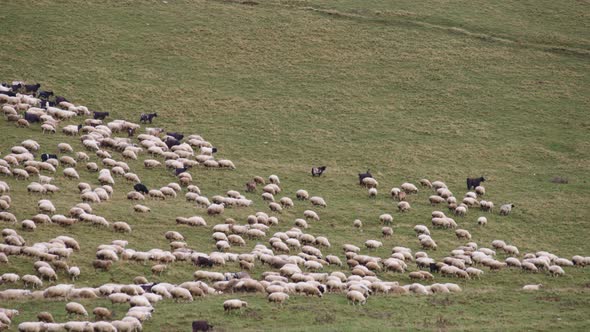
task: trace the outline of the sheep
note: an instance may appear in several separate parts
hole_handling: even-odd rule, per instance
[[[416,225],[414,228],[414,230],[418,235],[423,234],[430,235],[430,232],[426,225]]]
[[[544,285],[540,284],[530,284],[522,287],[522,290],[525,291],[536,291],[540,290],[540,288]]]
[[[138,204],[137,204],[135,205],[134,206],[134,211],[138,212],[143,213],[151,212],[151,209],[149,207]]]
[[[305,210],[303,213],[304,217],[307,219],[312,219],[318,221],[320,220],[320,218],[316,212],[311,210]]]
[[[66,178],[73,179],[79,179],[79,175],[78,174],[74,168],[66,168],[63,170],[63,174]]]
[[[367,188],[377,188],[378,186],[378,181],[371,177],[366,177],[361,180],[361,185],[362,185]]]
[[[327,205],[323,198],[318,196],[314,196],[309,199],[312,204],[312,205],[317,206],[327,207]]]
[[[366,304],[366,298],[364,294],[359,291],[353,290],[347,292],[347,298],[349,302],[353,305],[357,304],[358,303],[362,305]]]
[[[80,274],[80,270],[79,267],[73,266],[68,269],[68,274],[71,280],[74,281],[78,278]]]
[[[30,286],[32,286],[32,288],[38,288],[42,286],[43,284],[42,280],[36,276],[34,275],[24,275],[22,278],[25,287]]]
[[[380,222],[386,225],[390,225],[393,221],[393,216],[392,216],[389,214],[383,214],[379,216],[379,218]]]
[[[399,211],[399,212],[403,213],[408,211],[412,208],[411,207],[409,203],[405,201],[400,201],[397,206]]]
[[[506,216],[510,214],[512,210],[515,206],[514,204],[505,204],[500,207],[500,215]]]
[[[240,310],[240,312],[243,307],[248,307],[248,302],[237,299],[230,299],[232,300],[227,300],[223,303],[224,311],[226,312],[230,312],[233,310]]]
[[[477,220],[478,225],[482,226],[486,226],[487,224],[487,218],[482,216],[483,217],[479,217]]]
[[[376,188],[369,188],[368,193],[368,194],[370,198],[374,198],[376,197],[378,193]]]
[[[461,229],[457,229],[456,231],[455,229],[455,234],[459,240],[464,239],[470,240],[471,239],[471,235],[467,230]]]
[[[302,189],[298,190],[297,189],[296,196],[299,201],[300,200],[305,200],[309,199],[309,195],[307,191]]]
[[[207,214],[210,215],[218,215],[223,213],[224,211],[224,204],[222,203],[220,204],[210,204],[207,208]]]
[[[111,225],[113,226],[113,230],[116,232],[130,233],[132,229],[131,228],[126,222],[115,222]]]
[[[516,255],[517,256],[519,255],[519,251],[517,247],[512,245],[506,245],[501,249],[503,249],[505,253],[512,255]]]
[[[88,313],[84,307],[84,306],[79,303],[75,302],[70,302],[66,304],[66,309],[68,316],[72,314],[79,315],[88,316]]]
[[[383,246],[383,243],[379,241],[373,240],[368,240],[365,242],[365,246],[369,249],[375,249],[380,247]]]
[[[417,194],[418,192],[418,188],[414,185],[410,183],[404,183],[399,187],[407,194]]]
[[[269,302],[272,302],[277,303],[282,306],[282,305],[285,301],[289,299],[289,295],[285,293],[281,292],[273,292],[269,294],[267,298]]]
[[[38,272],[40,276],[44,279],[53,280],[57,280],[58,278],[56,273],[52,268],[48,267],[43,267],[39,268],[37,272]]]
[[[393,229],[390,227],[382,227],[382,229],[381,229],[383,237],[389,237],[393,235]]]
[[[18,325],[18,331],[21,332],[38,332],[45,331],[44,327],[45,323],[41,322],[23,322]]]
[[[557,265],[552,265],[549,267],[549,271],[551,275],[551,276],[555,277],[557,276],[561,276],[565,275],[565,272],[562,267],[561,267]]]

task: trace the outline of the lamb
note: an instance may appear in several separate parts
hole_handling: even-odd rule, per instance
[[[310,198],[310,203],[311,201],[312,205],[317,206],[327,207],[327,205],[323,198],[318,196],[314,196]]]
[[[514,204],[505,204],[500,207],[500,215],[506,216],[510,214],[512,210],[515,206]]]
[[[75,302],[70,302],[66,304],[66,310],[68,314],[68,316],[72,314],[79,315],[88,316],[88,313],[84,307],[84,306],[79,303]]]
[[[297,189],[296,196],[299,201],[300,200],[305,200],[309,199],[309,195],[307,191],[302,189],[298,190]]]

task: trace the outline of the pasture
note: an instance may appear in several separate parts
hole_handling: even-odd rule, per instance
[[[239,272],[238,262],[202,269],[188,262],[173,262],[162,275],[151,275],[152,261],[146,265],[120,260],[107,272],[92,269],[97,246],[119,239],[129,240],[128,248],[145,251],[155,248],[171,250],[165,231],[180,231],[191,250],[206,253],[217,251],[211,229],[230,217],[243,226],[249,216],[261,210],[280,219],[261,240],[246,239],[246,246],[231,246],[230,253],[249,253],[259,243],[271,248],[268,240],[273,234],[290,230],[307,209],[315,210],[322,220],[310,221],[305,233],[328,237],[332,247],[320,247],[323,255],[339,255],[345,266],[325,266],[321,272],[341,271],[350,275],[342,247],[345,243],[361,247],[361,253],[387,259],[396,245],[423,251],[413,229],[416,224],[427,225],[439,249],[426,252],[438,262],[469,241],[457,239],[453,229],[432,228],[431,211],[442,210],[472,235],[471,241],[489,249],[496,238],[518,247],[521,261],[525,253],[548,252],[571,260],[573,255],[590,256],[588,224],[590,153],[590,38],[587,1],[386,1],[261,0],[255,1],[141,1],[3,1],[0,16],[0,81],[35,83],[91,110],[111,113],[104,123],[118,119],[139,123],[140,113],[159,113],[152,125],[142,125],[137,133],[144,133],[146,127],[160,127],[168,131],[199,135],[219,149],[214,158],[231,160],[237,169],[208,169],[200,165],[189,169],[193,181],[208,198],[236,189],[254,203],[248,208],[227,208],[220,216],[208,216],[206,209],[185,200],[186,188],[175,198],[139,202],[152,210],[143,214],[132,211],[136,203],[125,198],[134,185],[116,176],[112,199],[92,205],[93,213],[113,222],[124,221],[132,227],[132,233],[122,233],[81,222],[67,228],[54,224],[39,224],[34,232],[22,231],[20,222],[37,214],[37,200],[49,199],[64,216],[80,200],[79,181],[98,186],[97,173],[87,172],[84,161],[77,164],[80,181],[65,179],[60,165],[53,178],[60,191],[53,195],[29,194],[26,187],[36,176],[25,181],[0,176],[10,187],[11,211],[19,223],[0,222],[1,228],[16,229],[29,245],[65,235],[75,238],[82,246],[66,262],[82,270],[76,287],[96,287],[108,283],[130,284],[135,276],[144,276],[150,281],[177,284],[193,280],[194,271]],[[321,298],[292,294],[282,308],[267,301],[265,293],[212,294],[184,304],[168,299],[156,303],[153,318],[144,322],[143,331],[189,331],[191,320],[206,319],[220,331],[497,330],[588,330],[590,309],[590,267],[564,267],[565,276],[553,277],[547,272],[532,273],[508,267],[495,272],[479,265],[484,272],[480,279],[465,280],[436,274],[434,280],[410,281],[409,272],[418,268],[408,260],[408,272],[376,272],[379,279],[407,284],[457,283],[462,293],[422,295],[371,295],[364,306],[350,306],[344,293],[327,293]],[[60,122],[56,134],[43,134],[38,123],[22,129],[0,118],[0,158],[27,138],[39,142],[40,152],[57,153],[57,143],[66,142],[102,167],[101,159],[83,146],[78,136],[66,136],[60,131],[64,125],[78,125],[91,115]],[[496,203],[492,213],[470,208],[465,217],[454,216],[444,204],[432,207],[427,199],[436,192],[417,185],[421,178],[444,181],[459,200],[466,194],[465,177],[485,176],[486,199]],[[8,331],[16,331],[20,322],[35,321],[38,311],[51,311],[58,322],[66,322],[65,300],[0,300],[0,307],[20,310]],[[257,175],[267,179],[272,173],[280,176],[282,191],[274,198],[291,197],[296,206],[275,214],[261,198],[262,186],[254,193],[245,192],[245,183]],[[124,160],[151,190],[178,181],[172,169],[144,169],[143,159],[158,159],[142,152],[137,160]],[[407,197],[412,210],[401,214],[388,192],[406,181],[419,186],[419,193]],[[9,263],[0,263],[0,273],[35,274],[32,257],[9,256]],[[367,189],[358,185],[357,174],[369,169],[379,183],[377,198],[368,198]],[[129,306],[102,299],[77,300],[89,309],[99,306],[110,307],[121,320]],[[249,306],[240,313],[224,314],[222,302],[233,297],[248,301]],[[294,199],[299,188],[327,200],[325,209]],[[393,237],[382,238],[380,214],[393,214]],[[207,227],[176,225],[176,217],[203,216]],[[279,271],[257,261],[250,274],[259,281],[265,271]],[[516,204],[510,216],[499,216],[499,207],[507,203]],[[383,247],[371,251],[363,245],[369,239],[381,240]],[[311,166],[328,166],[322,177],[311,177]],[[544,284],[538,292],[520,291],[525,284]],[[0,290],[24,287],[21,283],[0,285]],[[59,271],[57,283],[70,283],[67,275]],[[569,179],[567,184],[551,182],[556,175]],[[485,228],[475,223],[480,215],[488,218]],[[121,153],[107,148],[115,160],[123,160]],[[363,221],[362,230],[352,226],[355,218]],[[510,257],[497,249],[497,261]]]

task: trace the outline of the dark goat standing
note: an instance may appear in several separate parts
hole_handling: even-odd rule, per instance
[[[192,322],[192,330],[193,332],[204,331],[210,331],[214,326],[209,324],[208,321],[204,320],[197,320]]]
[[[182,167],[184,168],[176,168],[175,171],[175,175],[177,176],[182,173],[187,171],[189,169],[186,167]]]
[[[58,159],[57,155],[53,154],[50,154],[45,153],[41,154],[41,160],[44,162],[48,160],[49,159]]]
[[[172,132],[169,132],[165,133],[169,136],[170,136],[174,138],[179,141],[183,139],[184,137],[184,135],[180,133]]]
[[[311,170],[312,177],[313,176],[321,176],[326,169],[328,167],[324,166],[320,166],[322,167],[313,167]]]
[[[181,144],[179,140],[176,139],[171,137],[167,137],[167,139],[165,141],[166,146],[170,149],[171,148],[174,146],[180,145]]]
[[[149,122],[151,124],[154,117],[157,117],[157,113],[151,113],[145,114],[147,113],[142,113],[140,117],[140,122],[143,123]]]
[[[362,182],[364,178],[373,178],[371,172],[370,174],[370,170],[366,170],[368,171],[365,173],[360,173],[358,174],[359,180],[359,185],[362,185]]]
[[[148,189],[145,185],[141,183],[138,183],[133,186],[134,190],[141,193],[148,194],[149,190]]]
[[[39,116],[35,114],[25,112],[24,115],[25,120],[26,120],[30,123],[40,122],[41,120]]]
[[[43,99],[47,99],[51,96],[54,95],[53,91],[46,91],[42,90],[40,91],[39,92],[38,97]]]
[[[3,94],[11,97],[15,97],[16,95],[16,93],[12,91],[0,91],[0,94]]]
[[[55,99],[55,103],[58,104],[65,101],[65,102],[69,102],[65,97],[61,96],[56,96]]]
[[[16,84],[13,84],[11,87],[12,91],[16,91],[14,92],[18,91],[22,88],[22,84],[20,83]]]
[[[37,84],[29,85],[25,85],[25,92],[31,92],[36,93],[40,87],[42,85],[38,83]]]
[[[474,190],[475,188],[475,187],[479,186],[481,182],[485,182],[485,178],[482,176],[483,177],[475,178],[467,178],[466,183],[467,181],[467,189],[469,190],[473,188]]]
[[[96,119],[104,120],[106,117],[110,115],[110,113],[108,112],[96,112],[95,110],[93,118]]]
[[[54,105],[55,107],[56,103],[51,101],[46,100],[42,100],[41,99],[40,104],[41,107],[46,109],[49,106],[53,107]]]
[[[194,265],[199,266],[199,267],[202,266],[212,267],[213,266],[213,262],[208,258],[203,256],[199,256],[197,257],[192,259]]]

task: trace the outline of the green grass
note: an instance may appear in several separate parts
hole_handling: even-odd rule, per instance
[[[382,240],[384,247],[368,254],[387,257],[393,246],[402,245],[420,251],[412,226],[430,223],[429,190],[409,198],[413,211],[400,215],[387,192],[405,181],[417,183],[420,178],[445,181],[456,196],[463,196],[466,176],[486,175],[487,198],[498,206],[509,201],[517,205],[512,215],[485,214],[490,222],[484,229],[474,224],[480,212],[472,209],[466,218],[455,218],[481,247],[490,247],[494,238],[516,245],[522,253],[546,250],[559,256],[590,255],[587,227],[590,159],[588,132],[590,125],[590,32],[585,27],[588,2],[582,1],[369,1],[259,1],[259,5],[245,5],[235,1],[3,1],[0,16],[0,80],[37,82],[79,104],[136,122],[141,112],[159,112],[154,124],[172,131],[200,134],[220,149],[217,158],[232,159],[237,171],[190,170],[195,182],[208,197],[234,189],[243,191],[244,183],[254,176],[280,175],[282,195],[293,197],[297,188],[325,198],[329,207],[317,210],[323,220],[311,223],[308,233],[327,236],[333,246],[322,253],[342,256],[341,245],[349,242],[361,247],[366,239],[380,239],[379,215],[386,212],[394,214],[394,237]],[[293,296],[282,310],[269,304],[262,295],[215,295],[187,304],[160,301],[153,319],[145,323],[145,331],[185,331],[193,319],[208,319],[221,330],[353,331],[358,330],[588,330],[590,270],[567,268],[564,278],[514,271],[486,272],[482,279],[467,282],[439,277],[435,281],[458,282],[465,291],[449,296],[373,296],[363,308],[349,307],[343,295],[328,295],[322,299]],[[191,279],[195,268],[186,263],[174,263],[162,277],[151,277],[150,266],[119,262],[107,273],[94,273],[91,264],[97,246],[124,237],[133,249],[169,248],[163,235],[166,230],[180,230],[190,247],[203,253],[215,250],[210,228],[230,216],[243,223],[250,213],[269,210],[257,194],[245,194],[256,202],[251,209],[228,209],[222,217],[210,217],[180,197],[163,202],[146,201],[153,211],[146,215],[135,214],[125,196],[132,186],[118,179],[113,200],[93,206],[95,212],[111,221],[126,221],[134,228],[131,234],[123,235],[81,224],[65,229],[55,225],[42,225],[33,233],[20,232],[30,245],[65,233],[76,238],[83,248],[69,260],[83,270],[78,286],[97,286],[107,282],[129,283],[136,275],[146,275],[151,280],[177,283]],[[0,126],[2,155],[28,137],[40,141],[43,152],[53,152],[62,140],[83,151],[79,142],[62,134],[42,135],[38,126],[21,130],[2,120]],[[34,319],[38,311],[51,311],[60,322],[65,320],[64,302],[7,302],[0,306],[22,309],[15,323]],[[13,212],[21,220],[36,214],[35,198],[27,194],[22,181],[1,178],[12,186]],[[78,201],[77,182],[64,179],[59,168],[55,181],[62,193],[50,198],[62,214]],[[169,171],[145,171],[142,157],[129,165],[149,187],[160,187],[175,180]],[[431,230],[440,248],[430,256],[440,260],[461,243],[450,230]],[[380,184],[378,198],[371,201],[357,183],[356,173],[370,168]],[[295,208],[279,215],[281,222],[268,233],[289,230],[309,204],[296,202]],[[224,315],[220,303],[231,297],[241,297],[251,305],[242,315]],[[0,265],[0,272],[33,273],[32,259],[11,257],[8,265]],[[175,216],[205,215],[208,228],[190,228],[175,225]],[[546,290],[526,294],[516,290],[529,283],[544,283]],[[328,165],[326,175],[318,179],[308,176],[311,165]],[[407,274],[380,273],[381,279],[410,283]],[[87,173],[82,164],[78,168],[83,180],[97,186],[96,174]],[[111,306],[106,300],[82,301],[88,307]],[[351,227],[357,217],[365,223],[362,234]],[[247,253],[257,242],[247,240],[247,246],[231,250]],[[553,176],[567,177],[570,184],[551,183]],[[240,269],[234,262],[216,272]],[[253,274],[258,277],[266,269],[258,264]],[[120,318],[125,306],[114,307]]]

